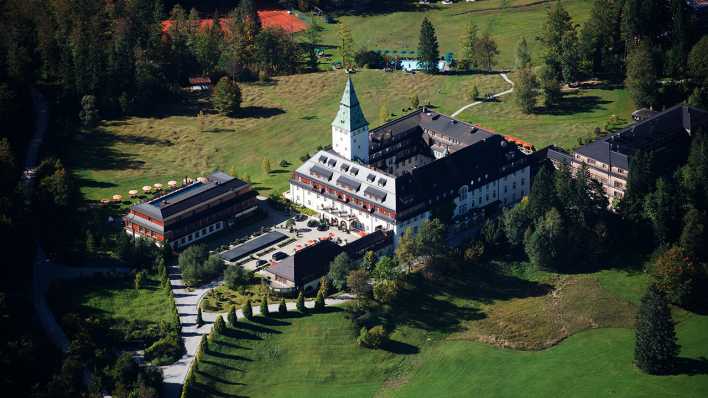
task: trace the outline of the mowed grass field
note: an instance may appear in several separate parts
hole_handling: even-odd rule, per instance
[[[231,117],[206,113],[203,125],[197,116],[200,110],[208,111],[209,103],[190,103],[167,109],[158,117],[134,117],[123,120],[104,121],[97,131],[85,135],[73,146],[69,158],[80,179],[83,192],[88,199],[98,200],[120,194],[126,197],[129,190],[156,183],[165,185],[167,181],[204,175],[216,169],[235,172],[242,177],[249,176],[262,193],[286,191],[290,174],[301,162],[299,158],[306,153],[313,154],[317,147],[331,144],[331,123],[337,112],[346,78],[343,70],[279,77],[270,84],[241,84],[243,101],[241,114]],[[402,109],[410,107],[410,97],[417,93],[422,104],[431,103],[442,112],[450,113],[468,102],[467,94],[475,84],[483,92],[498,92],[509,86],[497,75],[447,76],[418,74],[388,73],[377,70],[362,70],[352,77],[365,114],[372,128],[381,124],[381,107],[386,108],[393,117],[403,115]],[[267,175],[262,171],[261,164],[267,157],[274,172]],[[285,169],[278,167],[281,160],[289,161],[292,165]]]
[[[343,310],[331,309],[326,313],[271,319],[258,318],[252,323],[244,323],[214,341],[196,372],[198,396],[211,397],[234,396],[267,397],[428,397],[449,396],[509,397],[554,396],[593,397],[701,397],[708,395],[708,316],[685,313],[679,320],[677,330],[681,351],[681,370],[674,376],[647,376],[633,366],[634,331],[630,328],[592,328],[573,334],[553,347],[536,351],[523,351],[501,348],[467,338],[465,331],[470,323],[483,321],[496,304],[508,305],[509,301],[518,300],[526,283],[517,281],[497,288],[496,293],[486,292],[483,284],[465,291],[453,289],[433,294],[425,288],[420,299],[409,304],[415,315],[400,323],[392,337],[393,342],[384,350],[370,350],[357,347],[352,324]],[[608,302],[590,303],[597,295],[585,299],[580,295],[568,295],[577,305],[603,306],[606,313],[615,312],[615,304],[635,305],[639,298],[632,286],[646,286],[646,276],[615,271],[580,276],[601,285]]]
[[[457,60],[463,55],[461,43],[470,21],[478,26],[480,33],[489,32],[496,42],[500,51],[497,68],[509,69],[514,67],[516,47],[522,38],[526,39],[532,51],[535,64],[539,64],[541,47],[536,38],[540,34],[546,15],[546,9],[553,1],[525,0],[486,0],[468,3],[462,2],[447,6],[439,5],[428,8],[414,6],[412,10],[370,15],[340,16],[337,21],[346,24],[351,28],[355,48],[365,48],[369,50],[394,51],[417,51],[421,23],[424,17],[429,18],[436,30],[441,56],[451,51]],[[563,5],[573,18],[574,23],[582,25],[589,17],[592,2],[585,0],[562,0]],[[323,43],[332,46],[339,46],[339,24],[324,24]],[[338,58],[338,53],[333,51],[334,56]],[[502,8],[506,2],[507,8]],[[415,56],[406,54],[406,57]]]

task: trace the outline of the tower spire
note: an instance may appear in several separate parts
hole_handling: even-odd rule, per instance
[[[365,117],[361,108],[350,74],[347,72],[347,78],[337,114],[332,123],[332,143],[334,150],[346,158],[352,160],[368,161],[368,153],[369,149],[368,140],[368,122]]]

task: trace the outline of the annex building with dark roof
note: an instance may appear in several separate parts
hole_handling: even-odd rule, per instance
[[[182,247],[202,239],[227,227],[229,223],[256,210],[257,206],[256,192],[245,182],[221,172],[215,172],[202,180],[192,182],[166,194],[142,203],[132,206],[128,214],[123,217],[124,227],[128,234],[138,237],[147,238],[161,245],[166,241],[175,248]]]
[[[578,148],[571,154],[564,154],[556,150],[549,151],[549,155],[554,162],[562,158],[575,169],[585,166],[592,178],[600,182],[609,198],[622,198],[625,192],[631,163],[631,157],[639,151],[652,151],[659,157],[668,152],[687,149],[691,132],[700,127],[708,127],[708,112],[694,107],[683,105],[677,105],[662,112],[650,114],[644,119],[625,128],[616,133],[601,138]]]
[[[370,233],[379,230],[392,231],[395,245],[405,229],[410,227],[416,230],[423,221],[430,219],[434,208],[447,203],[454,204],[454,217],[462,217],[472,210],[496,204],[509,207],[528,194],[530,187],[530,158],[516,143],[484,128],[455,119],[424,107],[370,130],[358,100],[352,81],[348,77],[336,117],[332,124],[332,149],[321,150],[306,161],[293,173],[286,196],[293,202],[316,211],[329,222],[351,230],[358,230]]]

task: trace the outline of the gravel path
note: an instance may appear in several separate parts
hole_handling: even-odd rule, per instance
[[[490,97],[495,98],[512,93],[514,89],[514,83],[508,77],[504,72],[499,75],[508,83],[512,86],[510,89],[493,95]],[[464,106],[451,115],[451,117],[455,117],[464,111],[469,108],[485,102],[486,101],[478,101],[471,103]]]
[[[217,316],[222,315],[226,318],[226,313],[203,312],[204,325],[200,327],[196,326],[197,305],[207,292],[220,284],[222,280],[217,280],[201,287],[189,290],[185,286],[181,278],[178,267],[174,266],[169,269],[169,276],[181,324],[181,333],[186,351],[185,355],[173,364],[161,367],[163,375],[163,386],[162,397],[167,398],[179,397],[185,377],[191,365],[202,335],[209,333]],[[336,298],[328,298],[324,301],[327,306],[333,306],[342,304],[354,298],[348,295],[341,295]],[[279,303],[269,304],[269,312],[277,312]],[[295,302],[290,302],[286,304],[289,311],[296,311]],[[304,302],[307,308],[314,308],[314,300]],[[253,315],[260,315],[260,309],[257,305],[253,307]],[[243,318],[242,311],[238,309],[237,314],[238,319]]]

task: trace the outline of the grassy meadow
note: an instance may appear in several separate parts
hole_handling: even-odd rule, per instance
[[[636,305],[633,291],[617,294],[627,286],[646,286],[646,278],[641,274],[629,274],[622,271],[603,271],[595,274],[572,276],[544,276],[537,282],[511,277],[481,279],[481,283],[463,283],[417,284],[409,297],[404,297],[405,307],[399,317],[393,316],[396,327],[391,343],[382,350],[360,349],[355,342],[356,333],[346,312],[333,308],[324,313],[268,319],[257,317],[254,322],[241,324],[215,340],[196,371],[197,396],[306,397],[396,397],[445,396],[523,397],[527,396],[624,397],[698,397],[708,395],[708,335],[708,317],[689,313],[681,316],[677,328],[681,351],[681,367],[675,376],[646,376],[632,365],[634,336],[632,325]],[[553,318],[570,312],[539,311],[528,314],[526,307],[549,295],[549,283],[555,286],[557,299],[576,309],[587,306],[594,309],[579,311],[589,322],[552,347],[539,350],[514,350],[500,347],[500,342],[483,342],[468,333],[477,325],[495,317],[499,322],[488,331],[502,336],[510,326],[502,318],[525,326],[562,327]],[[525,337],[527,342],[542,346],[543,340],[532,334]],[[559,286],[559,282],[576,283],[575,293]],[[503,318],[514,308],[527,316]],[[602,323],[608,318],[618,320],[624,324]],[[609,280],[619,281],[607,286]]]
[[[448,6],[437,5],[429,8],[415,8],[411,10],[369,15],[350,15],[338,17],[338,22],[347,24],[351,30],[355,48],[365,48],[370,50],[409,51],[417,51],[421,21],[428,16],[436,30],[441,55],[452,52],[458,60],[462,54],[461,41],[470,22],[478,26],[480,33],[489,32],[497,43],[500,53],[497,67],[501,69],[509,69],[514,67],[516,45],[525,37],[534,56],[534,60],[538,63],[541,49],[540,44],[535,39],[540,33],[550,1],[528,0],[486,0],[468,3],[461,2]],[[582,24],[588,19],[592,2],[584,0],[562,0],[563,5],[574,19],[575,24]],[[339,25],[335,24],[324,24],[323,43],[330,46],[338,46],[340,42],[338,37]],[[339,56],[335,50],[334,55]]]

